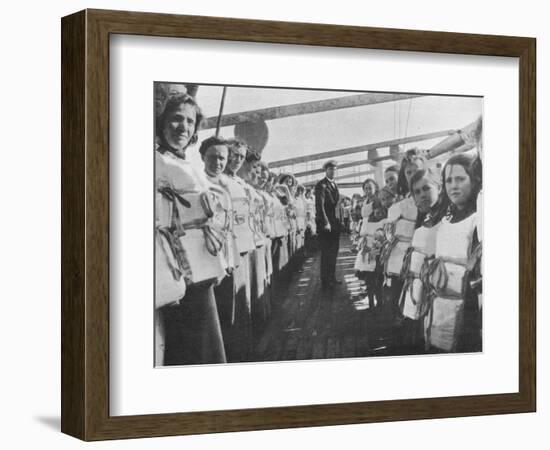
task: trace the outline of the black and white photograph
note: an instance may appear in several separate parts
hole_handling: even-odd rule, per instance
[[[435,356],[451,353],[478,353],[483,351],[482,288],[482,226],[483,96],[413,93],[307,89],[303,87],[216,85],[178,80],[155,82],[152,88],[151,116],[154,121],[154,187],[155,285],[154,308],[155,367],[426,355]]]

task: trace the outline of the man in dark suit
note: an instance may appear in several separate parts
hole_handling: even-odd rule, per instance
[[[342,283],[335,278],[336,261],[339,248],[340,224],[339,212],[337,210],[338,206],[339,194],[338,188],[334,180],[336,172],[337,164],[335,160],[331,160],[326,162],[323,166],[326,176],[315,185],[316,222],[321,252],[321,280],[323,287],[332,287],[336,284]]]

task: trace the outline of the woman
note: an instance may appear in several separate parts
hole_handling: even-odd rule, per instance
[[[306,256],[308,256],[313,252],[315,247],[314,242],[316,233],[315,212],[315,200],[313,197],[313,189],[310,187],[308,187],[305,192],[304,200],[306,209],[306,220],[305,243],[305,248]]]
[[[297,243],[296,250],[301,253],[301,251],[304,245],[306,224],[306,203],[304,197],[305,187],[302,185],[298,185],[296,189],[295,196],[295,208],[297,228],[296,239]]]
[[[264,307],[263,314],[264,325],[271,314],[271,304],[274,268],[273,267],[272,249],[275,236],[274,209],[275,199],[271,193],[272,185],[274,179],[268,168],[267,163],[260,161],[261,170],[257,185],[257,190],[263,199],[264,203],[263,214],[263,233],[265,237],[265,255],[266,275],[264,291],[265,300],[263,303]]]
[[[247,184],[247,194],[250,200],[250,213],[249,222],[253,232],[256,247],[250,255],[250,270],[251,304],[252,327],[255,335],[257,338],[267,318],[265,313],[270,309],[265,294],[265,288],[267,276],[266,257],[266,238],[263,225],[265,206],[263,198],[257,189],[261,172],[260,155],[249,149],[246,156],[245,161],[239,172],[240,175]]]
[[[388,308],[391,318],[394,319],[395,325],[400,326],[400,314],[399,301],[403,286],[403,282],[400,278],[404,256],[410,244],[414,231],[418,213],[414,200],[410,195],[408,186],[412,177],[417,170],[424,168],[426,161],[419,150],[413,149],[406,152],[402,160],[397,183],[397,195],[402,199],[391,206],[388,211],[387,223],[385,227],[387,241],[380,260],[383,265],[385,278],[384,285],[384,301]]]
[[[361,219],[362,196],[358,193],[353,193],[351,200],[351,213],[352,225],[351,227],[352,231],[358,231],[357,226]]]
[[[481,171],[476,170],[477,156],[473,157],[466,154],[458,154],[451,157],[444,166],[442,174],[443,200],[448,203],[447,213],[443,219],[437,233],[435,249],[435,259],[431,264],[427,277],[433,296],[430,310],[425,321],[427,346],[440,351],[451,352],[470,352],[481,351],[481,316],[476,293],[472,285],[472,271],[479,261],[477,229],[477,196],[482,186]]]
[[[175,270],[186,282],[186,292],[176,304],[168,305],[157,309],[157,318],[164,332],[160,339],[165,341],[162,365],[217,363],[226,362],[223,341],[213,288],[226,274],[223,252],[223,237],[216,229],[214,219],[217,194],[203,172],[196,171],[185,159],[187,148],[197,142],[197,134],[202,114],[195,100],[187,95],[181,94],[168,98],[163,113],[157,118],[156,127],[158,146],[155,153],[156,185],[156,230],[170,249],[177,263]]]
[[[364,194],[361,211],[361,224],[359,234],[358,252],[354,267],[357,277],[365,282],[366,288],[365,293],[369,300],[369,307],[373,309],[374,305],[376,255],[374,249],[374,237],[377,229],[382,227],[383,223],[378,218],[372,217],[374,202],[378,193],[378,184],[372,179],[368,178],[362,184]]]
[[[287,241],[289,262],[294,263],[293,257],[296,250],[297,223],[295,205],[295,194],[297,186],[297,179],[291,174],[286,173],[281,175],[279,181],[280,185],[288,189],[289,195],[284,197],[287,197],[286,210],[288,229],[288,239]]]
[[[397,165],[391,165],[385,169],[384,174],[384,178],[385,184],[393,193],[397,194],[397,189],[399,174],[399,170]]]
[[[377,198],[379,190],[378,183],[377,185],[376,181],[368,177],[362,184],[363,195],[363,199],[361,212],[361,216],[363,219],[368,218],[372,211],[372,205],[373,201]]]
[[[224,172],[228,159],[228,141],[218,136],[212,136],[202,141],[199,151],[202,160],[204,164],[204,169],[207,179],[213,184],[212,189],[219,194],[219,201],[215,204],[217,213],[214,217],[219,219],[215,224],[217,228],[223,234],[224,250],[227,274],[231,274],[239,262],[239,256],[233,232],[233,225],[232,223],[234,214],[232,202],[227,185],[227,178]],[[219,309],[220,302],[216,301]]]
[[[379,191],[378,198],[382,206],[385,210],[384,217],[386,217],[389,209],[397,200],[397,195],[392,189],[386,186]]]
[[[233,139],[228,141],[228,160],[224,171],[225,177],[224,182],[231,198],[233,210],[233,218],[232,229],[238,256],[236,258],[236,266],[230,276],[226,277],[216,289],[216,299],[219,303],[227,355],[229,362],[242,362],[250,360],[253,351],[251,303],[250,261],[256,248],[253,231],[250,224],[251,206],[248,184],[238,175],[245,160],[248,149],[247,145],[239,140]]]
[[[419,169],[410,179],[410,191],[417,207],[419,212],[419,219],[408,251],[405,257],[402,270],[402,277],[405,281],[401,295],[400,303],[404,318],[402,332],[402,348],[407,354],[423,352],[424,348],[423,318],[427,309],[428,298],[427,287],[423,283],[421,277],[435,252],[436,237],[445,208],[440,198],[441,188],[441,182],[437,173],[430,169]]]
[[[285,276],[289,261],[289,243],[290,223],[287,212],[287,208],[290,202],[291,194],[287,184],[281,184],[277,180],[274,184],[272,192],[276,200],[274,206],[274,219],[276,240],[273,241],[273,256],[274,266],[277,270],[279,279]]]

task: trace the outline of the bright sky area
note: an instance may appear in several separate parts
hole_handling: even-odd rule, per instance
[[[269,163],[283,159],[367,144],[398,138],[464,127],[482,115],[483,99],[479,97],[427,95],[426,96],[372,105],[362,106],[272,120],[268,121],[269,139],[262,153],[262,159]],[[228,114],[264,108],[360,94],[358,92],[228,86],[222,114]],[[200,85],[196,98],[206,117],[218,116],[224,86],[212,86]],[[287,167],[285,171],[297,172],[320,167],[325,160],[318,160]],[[357,153],[336,158],[340,162],[353,162],[367,159],[367,153]],[[416,147],[429,148],[444,138],[402,145],[402,149]],[[202,166],[197,145],[187,152],[187,159]],[[369,165],[356,166],[340,170],[338,175],[369,170]],[[220,134],[225,137],[234,137],[234,126],[221,127]],[[200,131],[199,142],[215,133],[214,129]],[[359,189],[346,189],[347,196]],[[311,179],[320,179],[322,175],[316,174]],[[387,154],[388,148],[381,150],[381,155]],[[357,181],[353,177],[344,181]],[[384,161],[385,166],[392,161]],[[277,173],[284,169],[274,169]],[[310,181],[307,177],[300,181]]]

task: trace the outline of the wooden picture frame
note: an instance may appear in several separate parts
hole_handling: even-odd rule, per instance
[[[536,40],[531,38],[296,23],[100,10],[86,10],[62,18],[62,409],[61,428],[64,433],[86,440],[129,438],[360,423],[525,412],[536,411],[536,124]],[[512,57],[519,57],[519,149],[520,186],[519,191],[519,392],[502,394],[280,407],[253,409],[128,416],[109,416],[109,38],[110,34],[124,34],[357,48]]]

